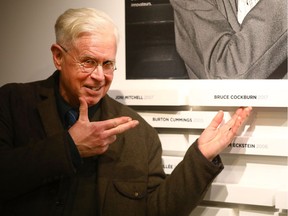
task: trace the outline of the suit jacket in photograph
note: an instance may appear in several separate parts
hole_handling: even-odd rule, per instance
[[[238,4],[238,0],[170,0],[174,10],[175,32],[177,50],[184,61],[186,65],[187,71],[190,79],[280,79],[287,78],[287,0],[260,0],[251,10],[240,25],[237,18]]]

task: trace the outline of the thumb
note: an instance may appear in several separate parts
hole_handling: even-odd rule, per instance
[[[79,98],[80,103],[79,110],[79,119],[77,120],[84,121],[89,121],[88,114],[88,106],[86,100],[82,97]]]

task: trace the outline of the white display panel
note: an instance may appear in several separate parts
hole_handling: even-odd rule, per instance
[[[270,109],[254,108],[253,112],[250,117],[245,126],[241,128],[235,139],[232,142],[222,153],[237,154],[257,155],[278,156],[288,156],[288,138],[287,134],[288,130],[287,119],[287,108]],[[170,155],[174,153],[177,155],[184,155],[189,147],[199,136],[202,130],[206,128],[216,114],[218,112],[208,111],[148,111],[144,112],[140,111],[139,114],[150,124],[155,128],[186,129],[190,129],[189,132],[185,131],[180,134],[160,132],[159,136],[162,142],[163,150],[166,155]],[[230,119],[233,113],[228,111],[224,111],[224,123]]]
[[[115,78],[116,78],[109,93],[110,96],[122,103],[129,105],[146,105],[148,104],[153,106],[171,105],[208,106],[243,106],[266,107],[288,107],[288,95],[283,93],[288,91],[288,80],[125,80],[125,77],[119,76],[122,74],[116,74]]]
[[[210,201],[224,202],[231,203],[244,204],[264,206],[271,207],[275,205],[275,197],[276,189],[272,187],[266,186],[267,187],[262,186],[252,185],[228,184],[218,183],[212,183],[212,184],[205,196],[203,200]]]
[[[192,129],[193,128],[202,129],[206,128],[213,118],[217,113],[218,112],[198,111],[162,111],[150,112],[146,111],[148,112],[138,112],[148,123],[154,127],[159,128],[188,128]],[[224,113],[226,120],[230,117],[229,113]]]
[[[110,96],[122,103],[129,105],[163,105],[171,105],[210,106],[243,106],[266,107],[288,107],[288,95],[283,93],[288,91],[288,80],[148,80],[126,80],[122,77],[118,77],[121,81],[113,85],[109,93]],[[118,84],[121,83],[125,83],[125,88],[121,88]]]
[[[281,209],[277,210],[271,209],[272,208],[264,209],[260,209],[256,206],[252,207],[232,205],[228,206],[223,206],[219,205],[219,206],[199,206],[188,216],[287,216],[287,213],[283,212]]]
[[[189,216],[198,216],[202,215],[209,216],[238,216],[238,213],[236,209],[230,208],[211,207],[206,207],[200,206],[196,208]]]
[[[209,201],[213,201],[229,203],[245,204],[271,207],[276,206],[280,209],[288,209],[287,200],[287,181],[288,177],[287,160],[285,157],[281,158],[262,157],[240,156],[231,155],[227,156],[222,155],[222,158],[225,168],[214,181],[203,199]],[[183,157],[173,156],[163,156],[163,166],[166,173],[171,174],[176,166],[181,162]],[[266,163],[262,162],[266,160]]]
[[[279,156],[288,156],[288,149],[287,145],[288,141],[288,138],[282,134],[281,135],[273,137],[274,136],[267,137],[263,136],[259,137],[236,137],[230,145],[222,152],[224,153],[241,154],[258,155]],[[278,137],[281,136],[283,137]]]
[[[277,190],[275,198],[275,207],[279,209],[288,209],[288,186],[281,188],[278,190]]]
[[[288,138],[282,135],[282,137],[272,137],[274,136],[267,137],[263,136],[257,137],[249,137],[237,136],[232,142],[222,153],[225,154],[239,154],[252,155],[275,156],[288,156]],[[186,152],[190,146],[198,137],[198,135],[193,135],[185,134],[187,135],[169,134],[159,134],[160,139],[162,143],[163,153],[164,155],[168,155],[183,156]]]
[[[141,90],[137,89],[123,90],[111,90],[109,91],[109,95],[114,99],[121,103],[128,105],[132,105],[137,106],[141,105],[142,106],[146,105],[171,106],[188,105],[187,101],[188,101],[186,94],[182,90],[176,91],[172,89],[165,89],[163,85],[161,89],[149,89],[145,90],[141,89]],[[122,82],[127,82],[123,80]]]

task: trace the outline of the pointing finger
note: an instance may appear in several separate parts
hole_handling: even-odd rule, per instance
[[[140,123],[136,120],[132,120],[130,119],[129,121],[122,123],[115,127],[113,127],[105,131],[104,132],[107,137],[110,136],[111,136],[123,133],[124,132],[137,126]]]
[[[132,121],[131,117],[123,116],[122,117],[114,118],[115,119],[110,119],[105,121],[105,129],[117,128],[116,127],[118,126],[126,123]]]

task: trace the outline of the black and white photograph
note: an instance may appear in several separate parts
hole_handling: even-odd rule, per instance
[[[126,79],[133,79],[287,79],[287,10],[285,2],[276,0],[268,1],[251,0],[199,1],[169,0],[125,0],[126,53]]]

